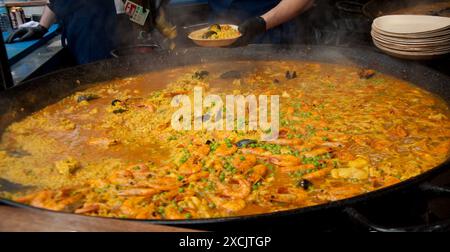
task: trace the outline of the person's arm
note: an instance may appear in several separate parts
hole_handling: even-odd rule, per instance
[[[48,31],[48,29],[52,24],[56,22],[56,16],[54,12],[47,6],[46,6],[42,15],[39,25],[35,27],[29,27],[21,28],[10,34],[10,35],[6,41],[6,43],[11,43],[24,41],[38,39],[42,38]]]
[[[269,11],[261,16],[254,17],[244,21],[243,23],[239,25],[239,30],[242,35],[240,39],[233,46],[241,46],[246,45],[252,42],[258,35],[262,34],[268,30],[289,21],[310,8],[313,4],[315,0],[282,0],[279,4]]]
[[[50,26],[56,22],[56,16],[54,12],[47,6],[44,9],[40,22],[40,25],[48,29]]]
[[[289,21],[310,8],[314,2],[313,0],[282,0],[279,4],[268,12],[261,16],[265,20],[266,24],[266,31],[279,25]]]

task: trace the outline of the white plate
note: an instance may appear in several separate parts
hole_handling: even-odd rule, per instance
[[[450,53],[450,50],[439,51],[421,52],[415,52],[399,50],[394,49],[386,47],[374,40],[373,43],[381,50],[393,53],[400,55],[415,56],[432,56],[443,55],[449,53]]]
[[[450,28],[434,32],[422,33],[406,34],[395,33],[391,33],[381,30],[373,25],[372,26],[372,30],[373,30],[382,35],[392,37],[409,39],[410,38],[415,39],[430,38],[434,37],[450,35]]]
[[[416,44],[429,45],[450,44],[450,34],[445,36],[441,36],[428,38],[421,38],[417,39],[413,38],[400,38],[388,36],[383,35],[378,33],[374,30],[372,30],[371,33],[372,37],[389,42],[396,43],[404,44],[408,45],[409,44],[413,45]]]
[[[394,57],[403,59],[412,60],[430,60],[443,57],[443,55],[408,55],[400,54],[393,52],[392,52],[378,48],[386,54]]]
[[[203,39],[201,38],[201,34],[205,33],[208,29],[210,27],[206,27],[206,28],[201,29],[191,32],[188,36],[189,40],[190,39],[196,44],[203,47],[225,47],[230,45],[237,41],[238,38],[242,36],[242,34],[233,38],[221,39]],[[238,26],[230,24],[220,24],[223,25],[228,25],[232,27],[233,29],[238,30]]]
[[[411,34],[436,32],[450,28],[450,18],[445,17],[422,15],[387,15],[375,19],[373,24],[378,30],[383,31],[388,33],[399,34]]]
[[[435,52],[450,51],[450,46],[446,45],[447,46],[431,47],[426,47],[410,46],[406,46],[395,44],[386,43],[382,41],[378,40],[374,38],[375,43],[376,42],[380,45],[384,47],[389,48],[395,50],[413,52],[424,53]]]
[[[442,37],[442,39],[435,39],[437,40],[429,39],[399,39],[380,35],[375,32],[371,31],[372,38],[382,41],[386,43],[402,45],[407,46],[432,47],[434,47],[450,45],[450,35],[446,37]]]
[[[408,54],[403,52],[399,52],[394,50],[387,49],[379,46],[377,46],[381,51],[385,53],[394,57],[411,60],[429,60],[442,57],[446,54]]]

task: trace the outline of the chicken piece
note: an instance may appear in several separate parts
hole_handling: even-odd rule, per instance
[[[81,168],[81,164],[78,161],[71,157],[69,157],[69,158],[55,162],[55,167],[58,172],[62,175],[64,175],[68,176],[74,174],[77,170]]]
[[[362,158],[358,158],[356,159],[348,162],[348,168],[343,168],[335,169],[331,171],[331,176],[336,179],[356,179],[361,180],[368,179],[369,175],[369,169],[368,165],[369,165],[368,161]]]
[[[331,171],[331,176],[336,179],[356,179],[361,180],[368,179],[369,174],[367,169],[355,168],[338,168],[340,169],[335,169]]]
[[[351,168],[363,168],[368,166],[369,164],[367,160],[359,157],[359,158],[356,159],[348,162],[348,166]]]

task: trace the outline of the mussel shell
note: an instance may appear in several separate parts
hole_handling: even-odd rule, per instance
[[[77,101],[79,103],[83,101],[89,101],[94,100],[99,98],[99,96],[94,94],[85,94],[78,96]]]
[[[6,150],[7,154],[12,157],[19,158],[27,156],[28,156],[32,155],[28,152],[24,150],[19,149],[15,149],[13,150]]]
[[[193,78],[201,80],[202,79],[203,79],[209,75],[209,72],[204,70],[199,70],[201,71],[196,71],[193,76]]]
[[[206,122],[210,120],[211,119],[211,115],[209,114],[205,114],[205,115],[197,117],[195,118],[197,119],[203,121],[201,122]]]
[[[112,111],[114,112],[112,113],[116,114],[120,114],[129,111],[126,109],[120,108]]]
[[[217,32],[213,31],[209,31],[205,32],[202,36],[203,39],[208,39],[212,37],[213,35],[217,35]]]
[[[229,71],[224,73],[219,77],[222,79],[237,79],[241,78],[241,72],[233,70],[231,71]]]
[[[286,79],[288,79],[288,80],[297,78],[297,74],[296,71],[291,71],[293,72],[287,71],[285,75]]]
[[[221,26],[218,24],[212,24],[209,28],[209,29],[207,30],[216,32],[221,31]]]
[[[244,139],[239,141],[236,143],[236,145],[238,148],[242,148],[247,146],[251,144],[256,144],[257,142],[256,140],[248,139]]]
[[[111,104],[112,106],[116,106],[117,103],[122,103],[122,101],[118,99],[116,99],[112,101]]]

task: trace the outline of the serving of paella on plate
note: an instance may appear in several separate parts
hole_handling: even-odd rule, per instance
[[[194,43],[200,46],[209,47],[222,47],[231,45],[239,39],[243,35],[239,31],[237,25],[225,24],[213,24],[208,27],[191,32],[188,36]]]
[[[143,219],[199,219],[268,213],[317,205],[352,197],[387,187],[421,174],[444,162],[448,158],[450,147],[450,112],[446,102],[409,83],[372,70],[313,62],[287,61],[233,61],[175,68],[97,84],[68,97],[10,125],[3,133],[0,144],[0,178],[30,187],[26,192],[1,194],[10,200],[41,208],[95,216]],[[173,97],[180,95],[193,96],[194,87],[202,87],[205,95],[280,95],[280,123],[279,138],[269,141],[260,141],[261,129],[251,131],[231,130],[195,130],[177,131],[171,127],[172,116],[178,108],[170,105]]]

